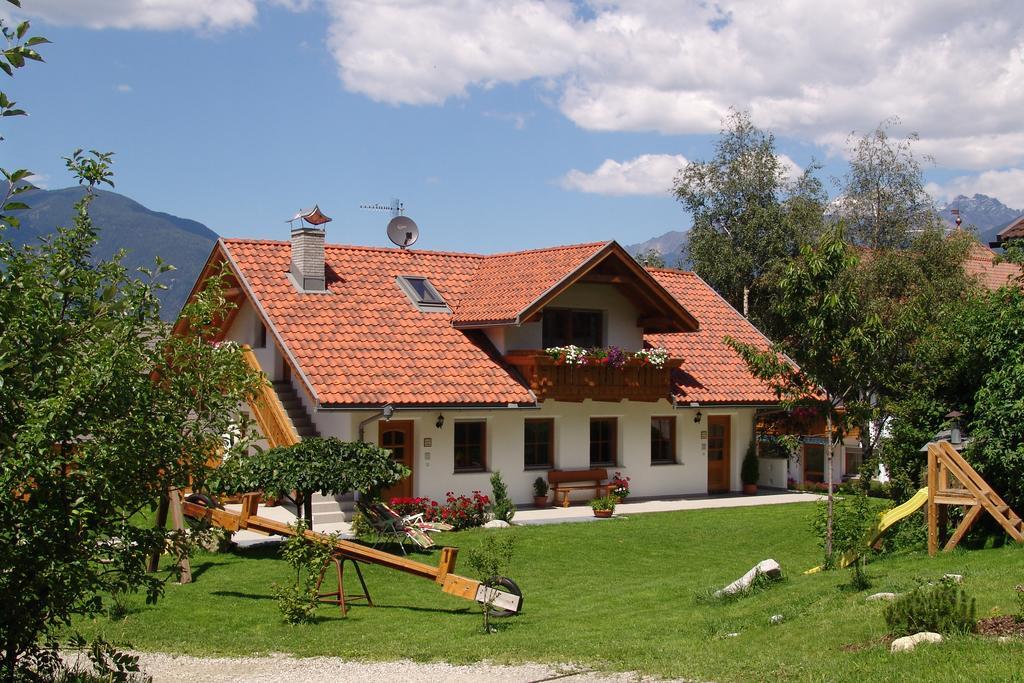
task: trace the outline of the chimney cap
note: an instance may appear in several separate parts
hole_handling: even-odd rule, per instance
[[[333,220],[324,214],[320,209],[318,205],[314,205],[311,209],[302,209],[286,222],[291,223],[301,220],[313,225],[318,226]]]

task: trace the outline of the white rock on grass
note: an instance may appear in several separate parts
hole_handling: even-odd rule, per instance
[[[868,601],[892,601],[896,599],[896,594],[891,592],[879,592],[866,597],[865,600]]]
[[[491,520],[484,524],[482,528],[507,528],[511,526],[509,523],[503,520]]]
[[[962,583],[963,579],[963,576],[959,574],[951,574],[947,573],[949,574],[944,574],[942,578],[943,580],[958,584]]]
[[[920,632],[910,636],[902,637],[894,640],[891,645],[891,652],[895,652],[912,651],[919,643],[941,643],[943,639],[942,635],[932,632]]]
[[[784,615],[780,614],[777,614],[770,617],[770,624],[777,625],[783,623],[784,619]]]
[[[780,565],[774,559],[767,559],[760,562],[740,578],[713,594],[716,598],[725,595],[731,595],[748,590],[752,585],[758,575],[765,575],[774,580],[781,578],[782,574]]]

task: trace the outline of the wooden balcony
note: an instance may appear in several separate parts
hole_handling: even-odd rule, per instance
[[[505,359],[521,373],[538,400],[554,400],[579,402],[589,398],[595,401],[620,401],[626,399],[639,402],[654,402],[662,399],[671,400],[671,372],[681,365],[681,359],[669,359],[661,369],[631,361],[621,368],[604,365],[576,365],[558,364],[553,358],[538,350],[517,350],[507,352]]]

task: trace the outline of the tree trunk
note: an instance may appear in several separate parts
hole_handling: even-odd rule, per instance
[[[309,529],[312,530],[313,526],[312,501],[312,494],[306,494],[304,497],[302,513],[307,523]]]
[[[827,563],[831,566],[832,554],[833,526],[833,462],[834,454],[833,425],[831,411],[827,414],[826,429],[826,437],[828,440],[826,463],[827,476],[827,514],[826,525],[825,554]]]

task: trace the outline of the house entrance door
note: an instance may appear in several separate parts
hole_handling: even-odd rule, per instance
[[[386,502],[395,497],[412,497],[412,492],[414,452],[413,429],[413,421],[407,420],[393,420],[380,423],[379,440],[380,447],[390,450],[392,457],[395,461],[404,465],[410,470],[410,475],[400,481],[392,487],[381,492],[381,498]]]
[[[730,416],[719,416],[708,416],[708,448],[707,452],[708,462],[708,493],[725,492],[730,491],[730,466],[731,420]]]

